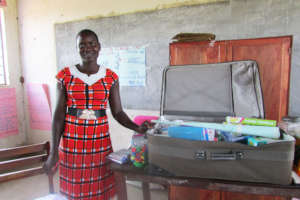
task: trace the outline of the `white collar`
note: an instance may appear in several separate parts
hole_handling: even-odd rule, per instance
[[[85,83],[90,86],[97,82],[100,79],[105,77],[106,73],[106,68],[103,66],[100,67],[97,73],[93,74],[92,74],[89,76],[86,74],[79,71],[76,66],[71,66],[70,68],[69,66],[70,73],[75,77],[80,79]]]

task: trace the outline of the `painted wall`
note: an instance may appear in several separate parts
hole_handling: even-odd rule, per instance
[[[150,1],[146,0],[129,0],[125,1],[117,0],[112,1],[104,0],[90,0],[85,3],[85,1],[79,0],[18,0],[18,6],[19,22],[22,65],[25,79],[25,83],[46,83],[50,86],[52,106],[55,104],[55,87],[56,81],[54,78],[57,72],[56,59],[54,27],[55,23],[61,23],[71,21],[82,20],[91,18],[111,16],[143,11],[153,10],[184,5],[189,5],[203,3],[225,1],[223,0],[154,0]],[[131,131],[120,126],[109,116],[111,120],[110,126],[112,135],[113,145],[115,149],[128,146],[129,144]],[[27,98],[25,94],[24,105],[27,119],[26,128],[28,136],[28,143],[35,143],[51,139],[49,131],[32,130],[28,122],[29,116],[27,108]],[[158,111],[127,110],[128,114],[132,117],[141,114],[158,115]],[[118,138],[120,132],[122,140]]]
[[[0,139],[0,148],[17,146],[25,143],[26,141],[25,127],[24,108],[23,109],[24,101],[24,96],[23,87],[19,80],[21,76],[22,72],[20,62],[20,56],[19,39],[18,28],[17,0],[7,0],[7,7],[3,8],[4,14],[4,22],[5,28],[4,32],[6,48],[5,53],[6,63],[8,67],[9,79],[9,85],[0,87],[4,87],[11,88],[16,88],[18,118],[19,134],[6,137]]]
[[[134,0],[120,1],[90,0],[84,4],[79,0],[18,0],[18,8],[21,48],[22,50],[21,55],[25,81],[39,83],[49,83],[52,87],[51,102],[55,102],[55,96],[53,90],[55,83],[54,77],[57,72],[55,45],[54,25],[58,23],[81,20],[100,17],[105,17],[143,11],[147,11],[183,5],[198,4],[203,1],[191,0]],[[264,37],[282,35],[294,35],[292,70],[292,75],[293,83],[291,86],[291,92],[296,95],[291,96],[292,105],[296,107],[290,106],[290,114],[300,114],[296,108],[299,103],[300,106],[300,96],[297,91],[297,87],[300,83],[296,76],[300,71],[299,56],[296,55],[300,53],[300,22],[299,20],[300,0],[268,0],[264,1],[258,0],[229,0],[219,5],[223,8],[218,10],[211,9],[210,5],[203,5],[204,17],[209,24],[203,26],[201,30],[210,31],[219,30],[223,37],[218,39],[233,39],[255,37]],[[42,140],[50,138],[49,132],[36,131],[30,129],[27,122],[27,130],[29,137],[29,142],[38,142]],[[124,131],[118,126],[112,123],[111,130],[113,135]],[[145,111],[129,111],[133,116],[137,114],[143,114]],[[157,111],[150,111],[150,113],[157,113]],[[218,12],[223,9],[227,12]],[[27,104],[25,97],[25,109]],[[224,19],[219,16],[226,16]],[[192,30],[182,30],[188,32]]]

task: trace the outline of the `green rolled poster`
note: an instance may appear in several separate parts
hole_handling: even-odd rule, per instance
[[[266,126],[275,127],[276,125],[276,120],[269,120],[263,119],[251,118],[237,117],[233,117],[227,116],[226,118],[226,122],[232,124],[240,124],[247,125],[262,126]]]

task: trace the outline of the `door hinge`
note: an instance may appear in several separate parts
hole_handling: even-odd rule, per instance
[[[25,80],[23,76],[20,76],[19,80],[21,84],[25,84],[24,83]]]

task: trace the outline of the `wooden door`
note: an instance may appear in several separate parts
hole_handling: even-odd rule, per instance
[[[170,65],[206,64],[211,63],[226,62],[244,60],[254,60],[258,63],[264,99],[265,113],[265,118],[279,121],[282,117],[287,115],[288,113],[289,88],[291,51],[292,41],[292,36],[284,36],[280,37],[236,40],[219,41],[212,43],[207,41],[203,42],[178,42],[170,44]]]
[[[221,200],[221,192],[206,190],[197,189],[197,188],[178,186],[171,186],[169,192],[169,199],[172,200]]]
[[[234,40],[227,42],[227,61],[250,60],[254,60],[258,63],[264,100],[265,118],[279,121],[284,116],[288,115],[289,88],[290,72],[290,65],[291,55],[290,55],[292,43],[292,36],[285,36],[283,37],[264,38],[256,39]]]
[[[286,197],[282,197],[267,195],[260,195],[248,194],[246,195],[242,193],[224,192],[222,192],[221,197],[222,195],[221,200],[288,200],[291,199]]]
[[[226,60],[226,43],[223,41],[211,42],[206,41],[202,42],[181,42],[171,43],[170,46],[170,65],[179,65],[200,64],[205,64],[212,63],[225,62]]]
[[[252,39],[217,41],[213,44],[209,42],[179,42],[170,44],[170,65],[204,64],[244,60],[255,60],[258,62],[264,99],[265,113],[265,118],[279,120],[284,116],[288,114],[288,107],[289,87],[291,51],[292,41],[292,36],[282,36],[284,37],[279,37]],[[185,199],[184,196],[191,195],[196,200],[206,199],[205,197],[217,200],[220,195],[221,200],[231,200],[238,199],[249,200],[255,198],[251,195],[227,192],[213,192],[206,190],[193,189],[186,187],[171,186],[170,189],[170,200]],[[267,200],[271,199],[278,200],[283,200],[288,198],[267,196],[260,195],[255,197],[258,200]]]

